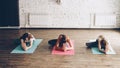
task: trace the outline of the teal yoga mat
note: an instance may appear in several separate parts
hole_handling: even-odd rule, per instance
[[[33,46],[29,49],[26,51],[23,50],[21,46],[22,45],[18,45],[14,50],[13,49],[11,53],[33,53],[37,47],[42,41],[44,39],[37,39],[33,42]]]
[[[94,47],[91,49],[93,54],[105,54],[101,52],[100,52],[97,47]],[[106,53],[108,54],[116,54],[114,50],[111,48],[109,49],[111,50]]]

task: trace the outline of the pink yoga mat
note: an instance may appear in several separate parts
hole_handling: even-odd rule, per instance
[[[56,50],[55,47],[54,47],[52,51],[53,56],[54,54],[57,55],[74,55],[74,48],[73,50],[65,51],[65,52],[60,50]],[[72,41],[73,47],[74,45],[74,41]]]

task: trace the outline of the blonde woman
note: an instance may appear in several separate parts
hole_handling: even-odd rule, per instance
[[[87,48],[98,47],[99,51],[105,53],[106,55],[109,49],[109,45],[107,40],[101,35],[100,35],[95,42],[86,43]]]

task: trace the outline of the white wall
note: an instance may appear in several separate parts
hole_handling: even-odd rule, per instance
[[[19,0],[20,22],[20,27],[31,27],[48,28],[119,28],[120,26],[120,4],[120,0],[61,0],[61,4],[59,4],[55,1],[57,0]],[[103,16],[107,15],[109,16],[111,15],[115,15],[116,17],[116,22],[117,23],[113,22],[115,24],[109,25],[105,25],[104,27],[104,24],[99,26],[100,25],[95,25],[96,23],[96,18],[100,18],[96,16],[99,15],[103,15]]]

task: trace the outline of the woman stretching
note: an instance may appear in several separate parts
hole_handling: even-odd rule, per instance
[[[63,34],[60,34],[58,38],[59,39],[50,40],[48,43],[52,46],[50,47],[55,47],[56,50],[60,50],[64,51],[71,50],[73,49],[73,45],[70,39],[68,39],[70,38]]]
[[[95,42],[92,42],[86,43],[87,48],[98,47],[99,51],[105,53],[106,55],[109,49],[108,41],[107,41],[101,34]]]
[[[22,50],[26,50],[25,51],[31,48],[33,43],[35,39],[33,35],[30,33],[24,33],[20,38],[22,48],[24,49]]]

